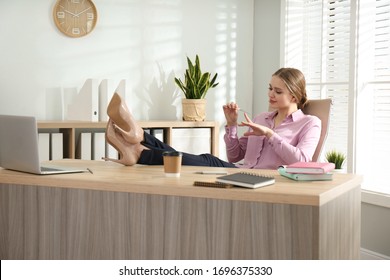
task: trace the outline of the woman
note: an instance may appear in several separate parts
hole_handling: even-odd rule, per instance
[[[321,122],[317,117],[306,115],[301,111],[307,101],[305,77],[300,71],[293,68],[281,68],[273,74],[269,86],[269,104],[273,111],[259,114],[252,120],[245,114],[246,121],[238,123],[238,116],[239,106],[233,102],[223,106],[226,122],[224,139],[226,144],[227,155],[229,163],[209,154],[194,155],[183,152],[182,164],[184,165],[273,169],[281,165],[289,164],[299,161],[311,161],[320,137]],[[120,154],[120,160],[107,159],[127,165],[141,164],[154,165],[163,165],[162,153],[166,151],[175,150],[144,131],[136,122],[119,96],[115,93],[107,109],[110,119],[107,126],[106,137],[107,141],[117,149]],[[238,126],[245,126],[249,128],[242,137],[238,137],[237,132]],[[242,160],[244,164],[234,164]]]

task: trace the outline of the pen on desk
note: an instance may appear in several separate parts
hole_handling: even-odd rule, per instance
[[[89,168],[87,168],[88,172],[92,174],[93,174],[93,171]]]
[[[199,174],[214,175],[226,175],[229,173],[225,171],[198,171],[194,173]]]

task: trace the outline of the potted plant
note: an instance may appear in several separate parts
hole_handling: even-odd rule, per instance
[[[335,170],[341,170],[345,161],[346,157],[344,154],[335,150],[333,150],[326,153],[325,157],[327,161],[335,164]]]
[[[184,83],[179,77],[174,79],[176,84],[184,93],[185,97],[182,101],[183,116],[183,120],[190,121],[204,121],[206,115],[205,111],[206,101],[205,97],[209,89],[215,87],[219,84],[216,83],[217,73],[211,78],[211,74],[208,72],[202,73],[200,65],[199,55],[196,55],[195,64],[187,57],[188,68],[186,69],[184,77]]]

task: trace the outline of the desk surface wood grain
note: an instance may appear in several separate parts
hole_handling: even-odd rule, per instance
[[[91,169],[93,174],[87,172],[83,173],[54,175],[35,175],[8,170],[0,169],[0,183],[84,189],[107,191],[165,195],[247,201],[303,205],[320,206],[361,184],[362,177],[354,174],[334,174],[334,179],[330,181],[300,182],[290,180],[281,176],[274,170],[252,170],[244,169],[183,166],[180,178],[173,178],[165,177],[162,166],[147,166],[143,165],[125,166],[113,162],[72,160],[50,161],[50,165],[82,167]],[[273,185],[256,189],[236,188],[224,189],[192,186],[194,181],[214,181],[218,175],[204,175],[195,173],[204,170],[227,171],[228,173],[243,172],[250,172],[258,174],[274,176],[277,182]]]

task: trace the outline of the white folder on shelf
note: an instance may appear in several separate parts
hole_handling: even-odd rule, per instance
[[[41,132],[43,133],[38,133],[38,137],[39,155],[39,159],[42,161],[46,161],[50,160],[50,135],[49,133],[45,133]]]
[[[80,136],[76,154],[78,159],[87,160],[91,160],[92,158],[92,133],[88,132],[82,132],[84,133],[80,133]]]
[[[115,84],[114,80],[109,79],[105,79],[100,82],[99,89],[99,120],[102,121],[107,121],[108,119],[107,113],[107,108],[108,104],[112,97],[115,90]]]
[[[93,134],[93,142],[92,140],[93,145],[92,160],[102,160],[102,157],[105,157],[105,133],[103,132],[96,132],[94,133]]]
[[[51,133],[51,158],[52,160],[56,160],[63,159],[63,134],[61,133]]]
[[[67,118],[69,120],[92,121],[99,121],[99,102],[98,81],[95,79],[87,79],[83,86],[79,92],[75,97],[72,102],[68,107],[68,111]]]

